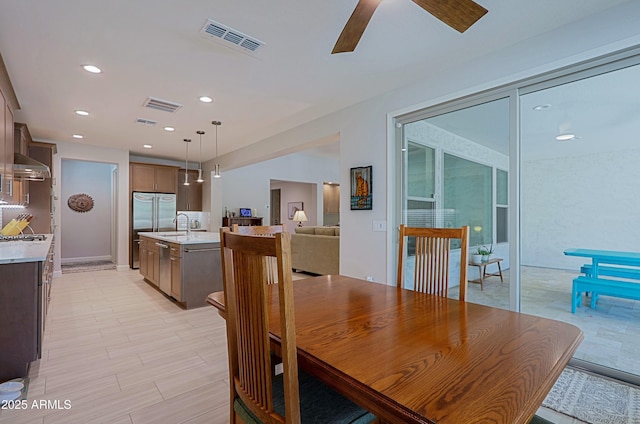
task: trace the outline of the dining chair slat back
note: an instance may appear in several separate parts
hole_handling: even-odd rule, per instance
[[[256,235],[250,236],[232,233],[226,228],[221,228],[220,239],[223,261],[227,332],[229,355],[232,422],[236,422],[234,410],[234,404],[239,398],[244,406],[263,423],[284,422],[282,416],[273,409],[273,377],[270,348],[266,276],[267,270],[265,257],[276,258],[278,270],[290,270],[286,272],[280,272],[278,288],[282,330],[281,353],[285,371],[283,375],[285,398],[285,415],[297,423],[300,416],[294,317],[293,312],[292,280],[290,250],[290,234],[277,232],[272,238]]]
[[[269,237],[232,233],[227,226],[219,229],[223,272],[230,382],[230,422],[235,423],[298,423],[302,421],[319,422],[350,423],[354,422],[365,423],[375,421],[374,416],[307,374],[298,371],[290,239],[289,232],[281,232]],[[277,375],[273,372],[273,367],[269,332],[270,290],[278,290],[278,316],[281,334],[280,341],[280,352],[284,371]],[[269,286],[265,277],[268,270],[264,258],[274,258],[277,264],[278,284]],[[301,393],[300,387],[306,388]]]
[[[255,235],[268,237],[273,236],[277,233],[285,232],[284,225],[254,226],[241,226],[234,223],[232,229],[234,233],[249,235]],[[268,283],[271,284],[277,283],[277,265],[274,257],[267,257],[266,260],[268,271],[266,275]]]
[[[451,240],[460,240],[459,291],[459,300],[466,300],[468,251],[468,242],[469,226],[458,228],[436,228],[408,227],[403,224],[399,226],[399,237],[397,287],[404,288],[404,282],[410,255],[415,260],[413,268],[413,290],[426,293],[447,297],[449,284],[449,271],[451,264]],[[411,255],[407,252],[410,238],[413,242]]]

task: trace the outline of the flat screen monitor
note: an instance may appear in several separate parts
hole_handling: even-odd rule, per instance
[[[250,208],[240,208],[240,217],[252,217],[252,212]]]

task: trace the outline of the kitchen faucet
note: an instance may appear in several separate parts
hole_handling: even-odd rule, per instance
[[[174,218],[173,222],[176,223],[176,230],[178,230],[178,216],[182,215],[186,218],[187,222],[186,231],[188,236],[190,233],[190,227],[191,227],[190,223],[190,219],[188,215],[184,213],[177,213],[175,218]]]

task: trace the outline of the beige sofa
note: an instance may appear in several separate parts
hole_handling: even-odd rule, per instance
[[[291,237],[292,265],[294,270],[307,272],[324,275],[329,274],[339,274],[339,261],[340,227],[312,227],[297,227]]]

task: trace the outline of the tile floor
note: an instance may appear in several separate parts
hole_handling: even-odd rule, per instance
[[[640,361],[636,360],[640,347],[640,302],[631,300],[606,296],[600,296],[596,309],[589,307],[589,300],[583,300],[583,306],[578,308],[575,314],[571,313],[571,289],[572,281],[578,274],[577,272],[535,267],[522,267],[522,294],[521,298],[522,312],[546,317],[574,324],[584,332],[585,338],[574,357],[640,376]],[[478,284],[469,284],[467,301],[508,309],[509,299],[509,271],[504,271],[505,282],[501,284],[499,277],[491,277],[485,281],[483,291]],[[457,293],[451,292],[449,296],[457,296]]]
[[[212,308],[207,307],[184,311],[142,280],[138,271],[102,271],[67,274],[55,279],[45,333],[43,357],[31,367],[27,410],[0,410],[0,424],[102,423],[121,424],[158,423],[184,424],[209,423],[228,423],[228,378],[224,322]],[[572,418],[541,408],[538,414],[559,424],[580,423]],[[32,408],[34,401],[47,400],[50,404],[48,408]],[[64,401],[70,401],[70,409],[64,409]],[[52,403],[59,400],[59,406]]]

